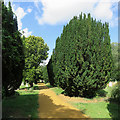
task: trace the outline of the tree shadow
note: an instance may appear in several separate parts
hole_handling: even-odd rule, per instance
[[[26,87],[22,88],[19,88],[19,90],[31,89],[30,88],[32,87]]]
[[[33,89],[36,90],[49,89],[47,86],[34,86]]]
[[[113,120],[119,120],[120,118],[120,104],[117,103],[112,101],[113,100],[109,100],[109,105],[108,103],[107,108],[109,112],[109,114]]]
[[[8,97],[7,98],[3,100],[2,105],[2,119],[7,120],[7,119],[11,119],[11,120],[15,118],[37,118],[38,116],[38,109],[39,105],[38,102],[38,94],[33,94],[35,93],[31,94],[33,93],[29,94],[29,92],[27,95],[27,91],[25,95],[20,95],[17,91],[16,94],[12,96]]]

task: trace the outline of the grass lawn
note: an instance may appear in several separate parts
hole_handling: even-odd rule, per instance
[[[34,91],[27,90],[29,91],[21,90],[17,90],[15,95],[4,99],[3,98],[2,105],[3,118],[31,118],[29,117],[34,118],[38,118],[37,113],[38,115],[37,111],[38,107],[39,107],[38,102],[38,96],[39,90],[32,90]]]
[[[71,103],[71,104],[82,111],[84,112],[82,113],[86,113],[85,114],[92,118],[110,118],[109,113],[110,112],[106,109],[107,107],[107,103],[103,102],[99,102],[101,103]]]
[[[92,118],[119,118],[120,116],[118,111],[120,107],[120,105],[116,104],[117,103],[112,103],[106,102],[102,101],[104,102],[92,103],[71,103],[72,105],[84,112],[84,113]]]
[[[116,119],[120,118],[120,115],[118,111],[119,111],[120,106],[119,104],[110,102],[102,101],[103,102],[89,103],[90,102],[86,103],[74,102],[69,102],[70,104],[79,109],[85,114],[90,117],[93,118],[115,118],[115,120],[118,120]],[[112,91],[112,87],[106,87],[105,89],[98,91],[97,96],[92,99],[84,98],[84,100],[86,100],[91,101],[95,99],[98,100],[102,98],[109,98],[110,96],[110,92]],[[56,94],[57,95],[61,94],[64,90],[62,88],[56,87],[54,87],[49,89],[53,90]],[[79,97],[75,97],[78,98],[79,100]]]

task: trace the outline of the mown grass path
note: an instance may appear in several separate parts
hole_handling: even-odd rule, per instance
[[[39,92],[39,100],[38,98],[39,107],[38,111],[39,115],[38,114],[39,118],[69,118],[67,119],[72,118],[88,118],[85,114],[81,113],[83,112],[81,111],[76,108],[75,108],[68,103],[67,103],[61,99],[60,98],[60,97],[55,94],[52,90],[46,88],[48,87],[43,83],[41,83],[39,87],[41,88]]]

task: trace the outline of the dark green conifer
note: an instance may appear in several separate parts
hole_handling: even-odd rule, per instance
[[[82,12],[79,18],[75,17],[65,26],[64,27],[63,32],[60,37],[59,40],[57,38],[55,50],[52,56],[52,61],[50,61],[48,65],[51,64],[51,69],[53,69],[54,77],[53,85],[55,82],[56,84],[64,89],[66,94],[70,96],[82,96],[89,97],[93,96],[98,89],[101,89],[105,87],[109,80],[111,75],[112,65],[112,58],[110,40],[108,24],[107,23],[103,24],[99,21],[93,20],[93,18],[91,18],[90,14],[88,14],[87,18],[85,13],[82,18]],[[50,69],[47,70],[50,71]]]

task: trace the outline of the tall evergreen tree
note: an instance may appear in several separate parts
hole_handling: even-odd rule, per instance
[[[2,2],[2,85],[6,95],[8,95],[14,93],[14,89],[15,91],[20,85],[22,81],[22,72],[24,68],[24,57],[23,46],[20,32],[18,31],[17,18],[16,18],[14,13],[12,11],[11,4],[9,1],[9,4],[8,9]]]
[[[89,13],[87,17],[86,18],[86,14],[82,15],[82,12],[79,18],[75,17],[63,28],[63,32],[60,37],[60,38],[56,40],[56,45],[55,50],[52,56],[52,60],[47,65],[51,64],[50,70],[49,68],[48,71],[52,70],[51,76],[49,74],[50,81],[51,83],[51,78],[52,74],[54,74],[54,79],[53,84],[55,84],[63,88],[64,89],[66,94],[70,96],[84,96],[89,97],[93,96],[98,89],[101,89],[105,87],[108,82],[110,78],[112,67],[112,58],[110,40],[109,31],[109,27],[107,23],[103,24],[99,21],[93,20],[93,17],[92,19]]]

